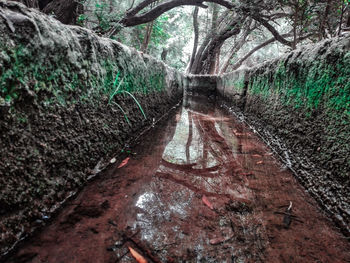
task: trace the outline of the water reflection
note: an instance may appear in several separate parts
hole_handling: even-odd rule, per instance
[[[209,244],[208,237],[204,230],[191,237],[186,228],[186,222],[192,219],[194,210],[203,209],[204,205],[200,202],[203,195],[215,200],[248,200],[253,197],[246,181],[238,184],[234,176],[238,175],[242,170],[240,163],[242,163],[240,152],[241,139],[235,135],[229,119],[214,107],[207,103],[189,98],[176,118],[176,125],[174,134],[172,139],[165,147],[160,164],[153,177],[152,183],[145,187],[145,192],[138,197],[136,205],[139,209],[134,227],[140,230],[141,238],[154,246],[158,247],[165,243],[178,244],[183,243],[196,252],[198,262],[204,255],[204,246]],[[218,220],[219,230],[227,234],[229,222],[223,215],[216,218]],[[160,253],[164,260],[167,256],[166,249]],[[220,220],[227,223],[221,225]]]

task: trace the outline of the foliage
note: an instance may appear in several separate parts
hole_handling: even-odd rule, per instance
[[[111,103],[114,98],[117,94],[126,94],[130,96],[135,102],[136,103],[145,119],[147,119],[142,107],[138,101],[131,93],[126,90],[124,90],[121,87],[123,83],[124,79],[123,78],[119,83],[119,79],[118,81],[119,73],[119,71],[118,73],[113,84],[113,88],[112,92],[109,97],[109,103]],[[124,115],[125,118],[129,124],[130,126],[130,121],[129,121],[125,112],[121,106],[115,102],[113,100],[113,104],[117,105],[122,111]]]
[[[164,49],[168,51],[168,56],[167,63],[178,69],[184,69],[187,63],[183,53],[187,51],[187,46],[190,40],[192,34],[191,27],[191,9],[180,7],[169,11],[161,16],[150,24],[143,24],[130,28],[122,28],[118,23],[130,6],[131,2],[127,1],[119,1],[85,0],[83,3],[85,12],[77,17],[77,24],[93,30],[98,33],[103,34],[107,33],[112,28],[117,27],[118,34],[110,37],[122,43],[140,50],[146,36],[147,26],[152,25],[152,30],[149,45],[146,53],[160,59]],[[136,1],[135,4],[141,1]],[[186,58],[189,56],[186,53]]]

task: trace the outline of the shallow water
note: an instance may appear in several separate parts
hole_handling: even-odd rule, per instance
[[[350,244],[323,214],[313,199],[305,192],[292,175],[277,159],[258,137],[242,123],[220,108],[220,103],[210,102],[204,98],[187,97],[181,108],[167,120],[143,137],[139,144],[130,150],[130,161],[123,168],[112,167],[91,183],[72,201],[62,211],[52,223],[27,242],[10,261],[37,262],[135,262],[128,250],[128,246],[134,248],[150,262],[350,262]]]

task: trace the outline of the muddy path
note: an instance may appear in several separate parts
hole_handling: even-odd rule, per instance
[[[53,222],[26,242],[22,247],[8,262],[136,262],[130,253],[128,247],[135,249],[149,262],[350,262],[350,244],[319,209],[316,203],[297,182],[293,176],[251,130],[213,104],[202,99],[189,98],[179,110],[167,121],[156,127],[147,135],[143,137],[138,145],[128,151],[116,164],[87,186],[74,200],[70,201]],[[125,166],[118,168],[121,161],[127,157],[131,158]]]

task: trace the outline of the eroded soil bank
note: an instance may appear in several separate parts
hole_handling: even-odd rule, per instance
[[[156,127],[150,133],[140,139],[139,144],[118,160],[117,164],[88,185],[75,200],[71,201],[55,220],[39,234],[31,238],[8,262],[134,262],[127,246],[134,248],[150,262],[350,262],[350,244],[319,209],[316,203],[304,190],[289,171],[280,163],[267,146],[263,144],[255,134],[231,115],[227,114],[215,104],[187,97],[182,108],[167,121]],[[125,166],[118,168],[120,162],[127,157],[131,158]]]

